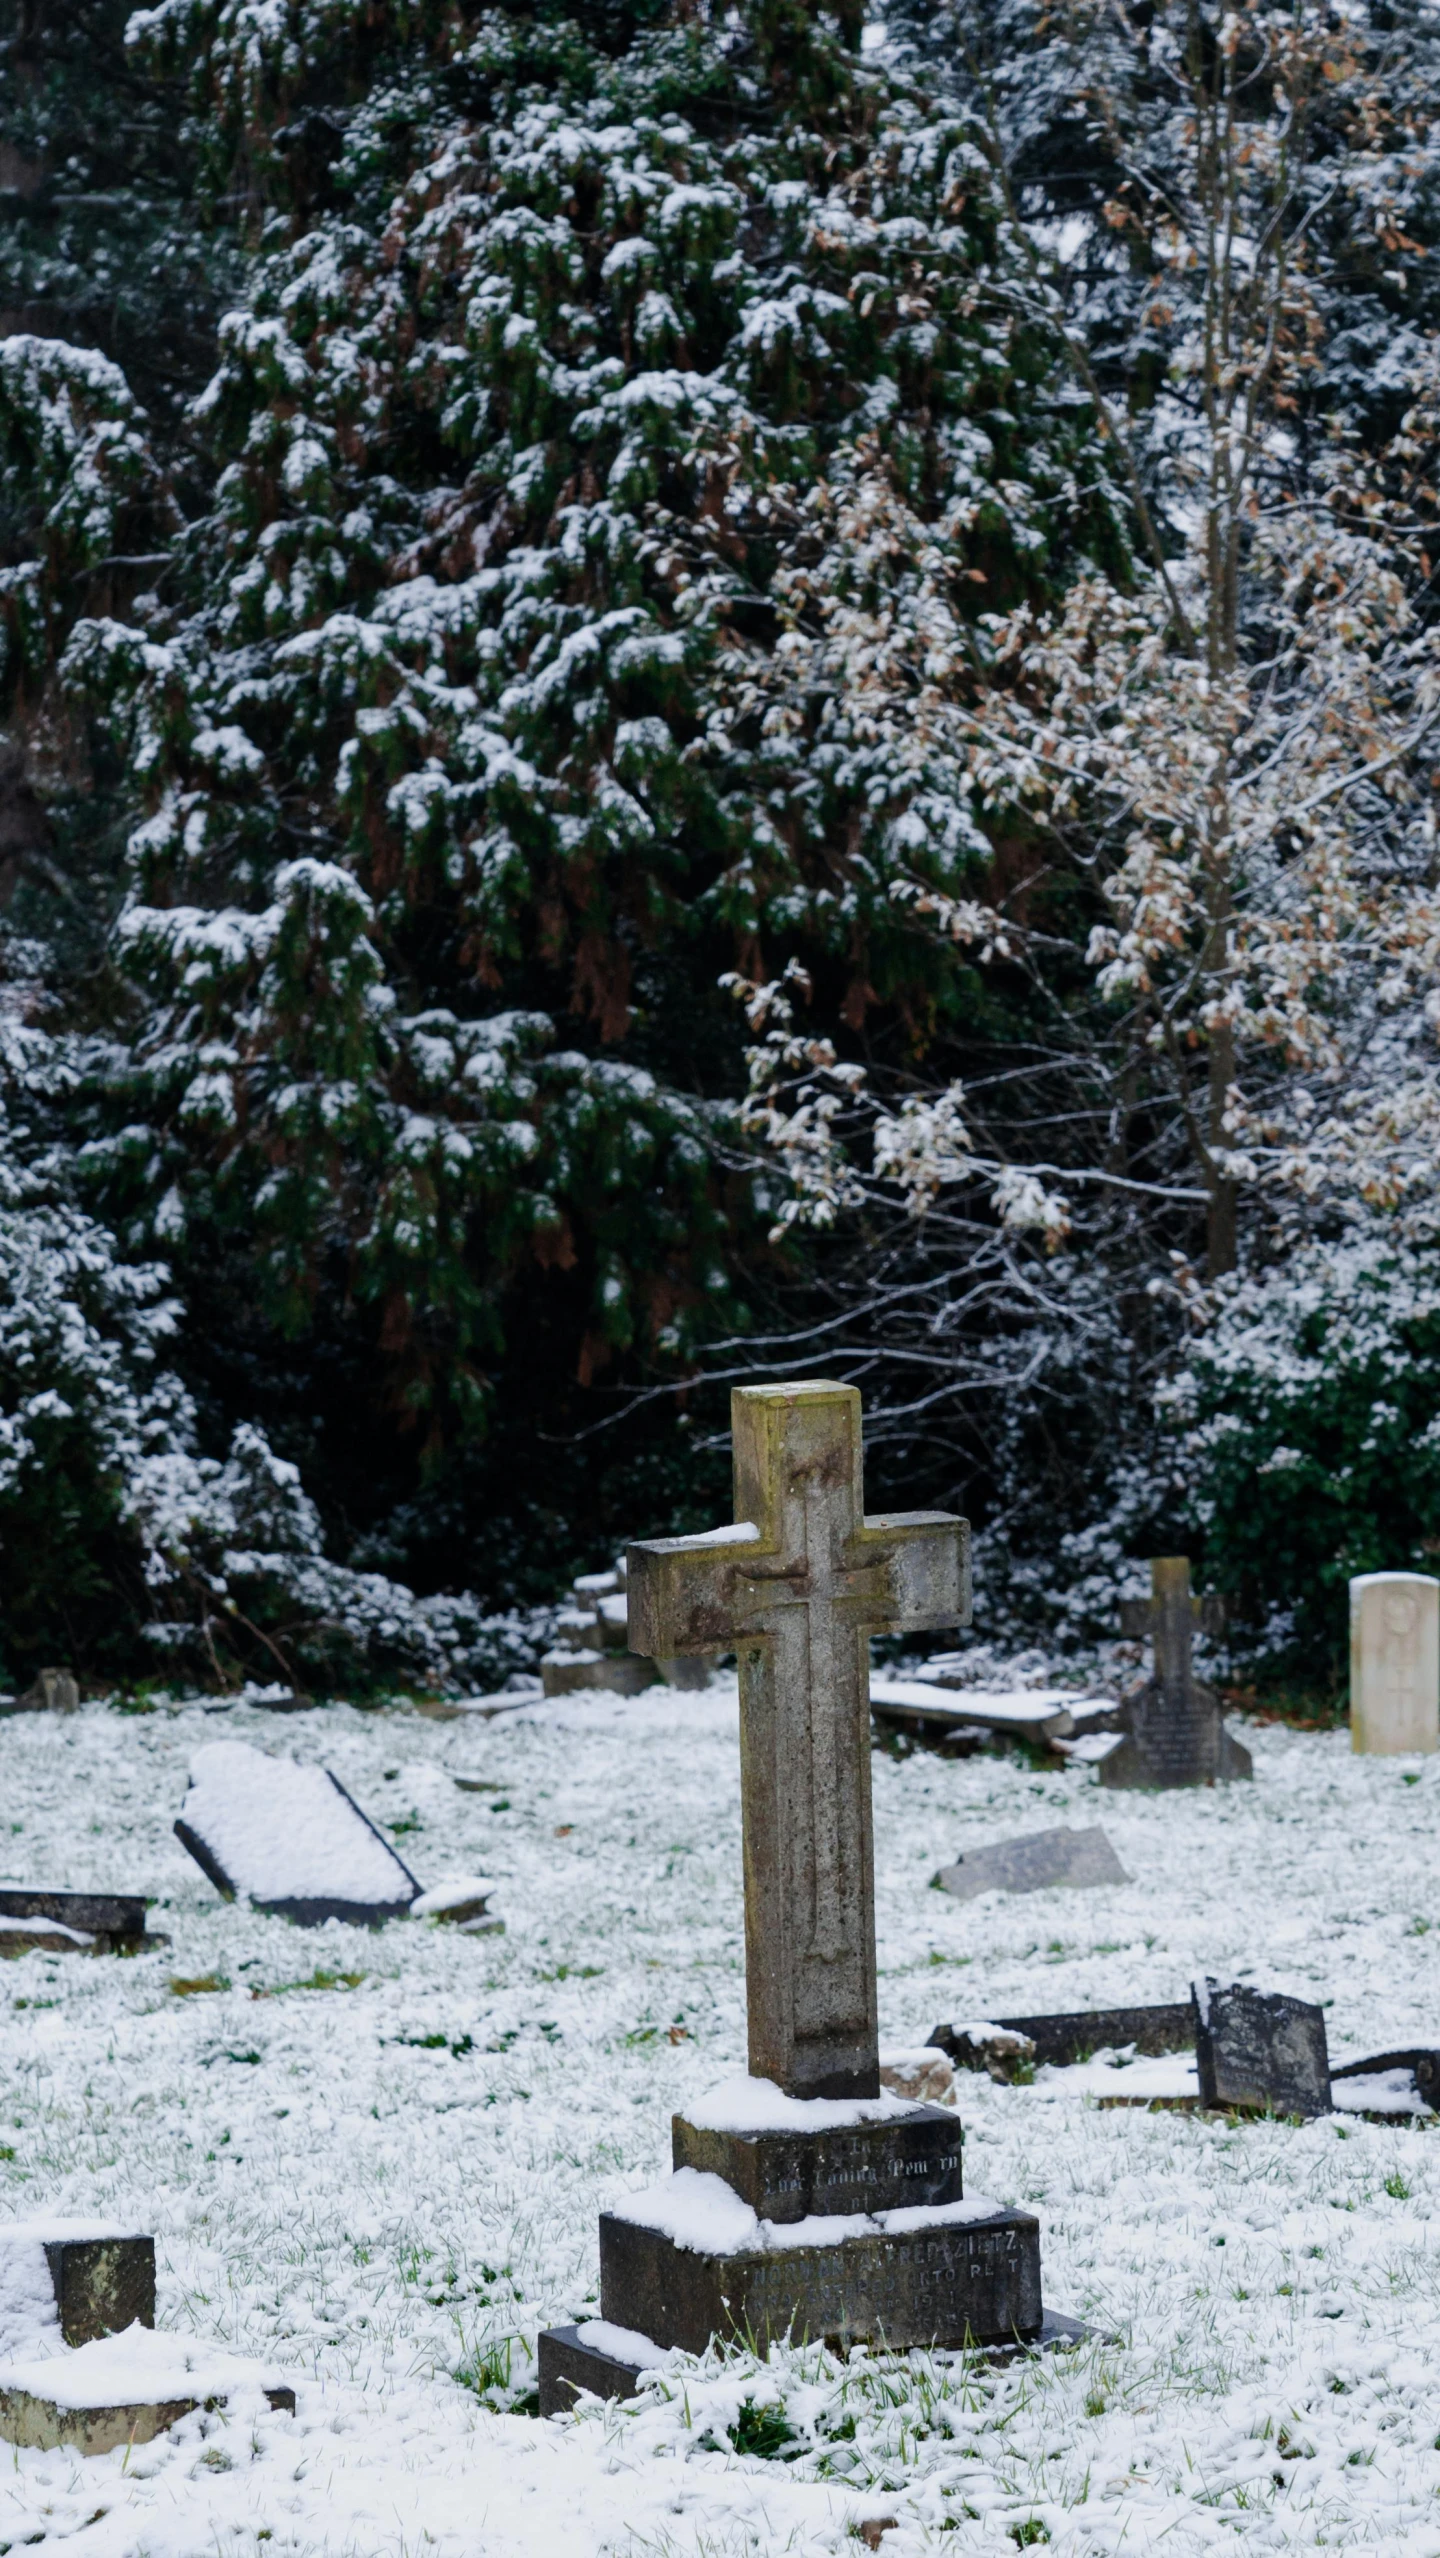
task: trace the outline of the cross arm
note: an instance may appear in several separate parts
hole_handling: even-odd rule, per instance
[[[876,1613],[866,1609],[867,1622],[877,1631],[909,1632],[969,1624],[971,1613],[969,1530],[966,1520],[941,1512],[916,1511],[867,1517],[854,1541],[857,1562],[867,1584],[878,1587]]]
[[[651,1658],[682,1659],[732,1648],[744,1626],[747,1581],[763,1545],[757,1526],[741,1522],[700,1535],[640,1541],[627,1547],[627,1643],[631,1650]]]

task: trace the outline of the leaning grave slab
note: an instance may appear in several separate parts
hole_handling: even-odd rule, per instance
[[[601,2319],[540,2336],[541,2412],[568,2407],[579,2389],[621,2396],[670,2349],[702,2351],[716,2335],[779,2338],[789,2333],[904,2346],[1033,2343],[1079,2329],[1044,2317],[1036,2218],[962,2191],[959,2124],[950,2108],[909,2102],[880,2088],[869,1751],[868,1636],[963,1623],[968,1619],[967,1527],[946,1513],[863,1515],[860,1396],[852,1387],[809,1382],[739,1389],[731,1396],[736,1524],[703,1536],[637,1544],[628,1554],[631,1644],[655,1658],[733,1649],[739,1662],[749,2074],[672,2121],[673,2176],[601,2215]]]
[[[155,2255],[153,2238],[97,2222],[38,2219],[0,2226],[0,2436],[23,2448],[70,2448],[88,2455],[147,2442],[199,2406],[218,2407],[233,2398],[263,2399],[270,2410],[295,2412],[294,2391],[259,2366],[192,2339],[155,2332]]]
[[[409,1912],[422,1886],[329,1770],[268,1755],[237,1741],[219,1741],[196,1750],[190,1762],[190,1788],[175,1827],[176,1835],[225,1899],[246,1897],[256,1909],[311,1926],[332,1918],[370,1926]]]
[[[1132,1882],[1104,1830],[1097,1826],[1077,1829],[1062,1826],[1014,1839],[991,1842],[966,1851],[934,1875],[931,1885],[962,1901],[973,1899],[992,1889],[1023,1893],[1060,1886],[1091,1888]]]

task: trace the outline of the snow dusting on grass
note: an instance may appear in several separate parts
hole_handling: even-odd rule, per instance
[[[298,2415],[198,2415],[129,2456],[0,2450],[0,2551],[74,2540],[85,2558],[549,2558],[752,2558],[859,2550],[887,2518],[886,2554],[1385,2548],[1440,2558],[1440,2134],[1329,2117],[1304,2128],[1099,2109],[1073,2088],[960,2079],[968,2186],[1039,2213],[1047,2306],[1090,2318],[1100,2335],[1080,2351],[1000,2370],[948,2356],[835,2358],[816,2348],[672,2364],[637,2403],[541,2424],[526,2409],[537,2326],[597,2314],[597,2211],[667,2171],[670,2113],[745,2066],[734,1690],[566,1700],[481,1723],[357,1711],[34,1715],[0,1725],[0,1880],[154,1892],[169,1947],[131,1960],[33,1954],[0,1966],[0,2217],[74,2214],[156,2231],[161,2327],[264,2363],[297,2386]],[[1238,1972],[1325,2002],[1333,2059],[1440,2036],[1440,1941],[1435,1886],[1440,1764],[1352,1759],[1347,1739],[1256,1727],[1256,1783],[1213,1795],[1101,1798],[1083,1769],[1038,1773],[1016,1759],[874,1758],[883,2040],[918,2045],[941,2019],[1182,1998],[1195,1971]],[[509,1934],[467,1937],[423,1920],[303,1931],[218,1898],[171,1834],[193,1749],[221,1735],[330,1766],[422,1880],[483,1870]],[[957,1903],[928,1887],[936,1867],[989,1838],[1101,1818],[1134,1884]]]

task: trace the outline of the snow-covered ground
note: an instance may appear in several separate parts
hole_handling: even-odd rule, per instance
[[[296,2417],[197,2418],[127,2458],[0,2450],[0,2551],[73,2539],[85,2558],[549,2558],[767,2558],[861,2548],[854,2527],[895,2515],[886,2558],[1048,2545],[1061,2552],[1384,2547],[1440,2558],[1440,2132],[1328,2118],[1302,2129],[1100,2109],[1069,2087],[961,2079],[968,2184],[1039,2212],[1048,2305],[1092,2319],[1107,2341],[1001,2373],[941,2357],[838,2365],[819,2350],[687,2369],[636,2407],[545,2423],[500,2409],[528,2386],[527,2349],[538,2324],[595,2311],[597,2209],[665,2170],[670,2110],[744,2065],[736,1716],[732,1690],[558,1702],[490,1723],[432,1721],[408,1712],[81,1714],[0,1722],[0,1880],[152,1891],[169,1948],[129,1961],[31,1954],[0,1969],[0,2215],[97,2214],[157,2233],[161,2325],[281,2367],[299,2390]],[[942,2018],[1183,1997],[1193,1971],[1238,1971],[1326,2002],[1333,2057],[1440,2037],[1440,1762],[1355,1761],[1345,1739],[1249,1728],[1257,1782],[1217,1795],[1101,1798],[1083,1769],[1041,1775],[1006,1759],[874,1761],[883,2036],[913,2046]],[[328,1762],[425,1883],[457,1869],[493,1874],[506,1937],[467,1937],[421,1922],[307,1931],[221,1903],[170,1833],[193,1748],[222,1735]],[[927,1887],[958,1850],[1063,1819],[1105,1822],[1133,1884],[958,1904]]]

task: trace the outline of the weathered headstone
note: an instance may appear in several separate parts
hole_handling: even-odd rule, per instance
[[[1440,1583],[1430,1576],[1407,1572],[1362,1575],[1350,1581],[1351,1641],[1350,1713],[1352,1749],[1363,1754],[1432,1753],[1440,1746]]]
[[[1122,1866],[1103,1828],[1095,1826],[1082,1829],[1057,1828],[1011,1840],[995,1842],[966,1852],[934,1875],[932,1885],[961,1900],[971,1900],[991,1889],[1022,1893],[1058,1886],[1092,1887],[1128,1883],[1133,1879]]]
[[[191,1784],[174,1832],[225,1898],[246,1897],[255,1908],[311,1926],[332,1918],[371,1925],[408,1911],[422,1887],[329,1770],[262,1753],[241,1742],[223,1741],[202,1746],[190,1759]]]
[[[1331,2090],[1325,2021],[1322,2007],[1277,1993],[1266,1993],[1245,1982],[1224,1983],[1209,1977],[1192,1985],[1200,2102],[1206,2107],[1311,2117],[1331,2110]]]
[[[650,2193],[632,2196],[601,2218],[601,2322],[593,2357],[576,2329],[540,2338],[541,2411],[569,2404],[578,2385],[612,2395],[638,2363],[613,2349],[614,2337],[702,2351],[713,2335],[881,2337],[892,2346],[1038,2337],[1043,2326],[1036,2220],[961,2191],[959,2126],[950,2108],[910,2103],[880,2090],[870,1795],[868,1640],[872,1632],[964,1623],[968,1612],[966,1527],[946,1514],[863,1515],[859,1394],[844,1386],[810,1382],[736,1390],[732,1400],[736,1525],[703,1536],[638,1545],[629,1549],[630,1643],[658,1659],[734,1649],[739,1662],[750,2076],[673,2120],[674,2175]]]
[[[1194,1631],[1218,1632],[1223,1621],[1223,1601],[1192,1598],[1188,1558],[1157,1559],[1151,1563],[1152,1596],[1148,1602],[1127,1603],[1122,1611],[1122,1630],[1132,1638],[1149,1639],[1153,1649],[1153,1674],[1123,1701],[1123,1737],[1098,1763],[1099,1783],[1110,1788],[1176,1788],[1225,1782],[1253,1775],[1251,1755],[1226,1729],[1214,1690],[1194,1677],[1192,1653]]]

